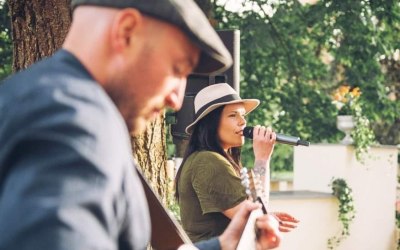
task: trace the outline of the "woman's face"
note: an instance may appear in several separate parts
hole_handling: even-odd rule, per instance
[[[218,135],[221,146],[226,152],[229,148],[242,146],[244,143],[243,130],[246,124],[245,115],[246,112],[243,103],[238,103],[236,104],[229,104],[224,107],[221,116],[218,131]]]

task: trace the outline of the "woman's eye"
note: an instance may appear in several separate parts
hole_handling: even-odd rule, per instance
[[[245,118],[246,115],[244,114],[231,114],[227,117],[240,118],[238,117],[242,118]]]

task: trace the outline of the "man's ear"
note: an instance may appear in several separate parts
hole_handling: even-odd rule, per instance
[[[112,47],[117,50],[121,51],[127,48],[131,45],[132,41],[136,34],[138,34],[142,25],[143,21],[143,17],[141,13],[135,9],[124,9],[119,11],[114,20],[111,31],[111,39]]]

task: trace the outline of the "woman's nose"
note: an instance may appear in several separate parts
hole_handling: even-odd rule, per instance
[[[243,116],[239,116],[239,125],[245,125],[246,124],[246,120]]]

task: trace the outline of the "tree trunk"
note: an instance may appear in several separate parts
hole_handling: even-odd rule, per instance
[[[166,140],[164,115],[162,115],[149,125],[143,135],[131,137],[133,153],[144,174],[152,185],[153,189],[158,193],[160,198],[164,204],[167,204],[169,198],[171,198],[173,194],[168,193],[168,181],[166,168],[167,168]]]
[[[13,55],[13,70],[14,72],[25,68],[42,58],[50,55],[60,48],[65,38],[71,22],[70,0],[8,0],[12,25]],[[168,193],[167,192],[166,157],[164,117],[161,117],[150,125],[144,134],[132,139],[133,152],[136,157],[139,164],[155,191],[157,191],[164,202],[166,202]]]
[[[13,70],[14,72],[27,67],[41,58],[51,55],[59,48],[60,48],[69,28],[71,20],[71,14],[69,6],[70,0],[31,0],[27,1],[15,0],[8,0],[12,25],[13,55]]]

